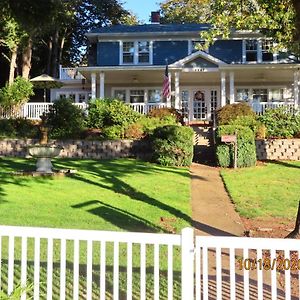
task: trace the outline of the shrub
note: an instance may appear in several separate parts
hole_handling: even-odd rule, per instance
[[[123,126],[118,125],[114,125],[112,126],[108,126],[103,129],[102,133],[104,138],[110,140],[114,140],[124,138],[124,132],[125,130]]]
[[[158,118],[162,120],[163,119],[165,119],[171,116],[175,118],[176,122],[182,123],[183,119],[181,114],[174,108],[160,107],[162,108],[155,108],[150,111],[147,115],[150,117]]]
[[[88,111],[87,126],[90,128],[100,128],[104,127],[109,126],[119,125],[124,127],[137,121],[142,115],[134,111],[127,105],[122,101],[114,99],[95,99],[90,102]]]
[[[217,133],[217,141],[216,156],[218,165],[222,167],[229,167],[233,165],[234,154],[234,150],[232,145],[228,145],[221,142],[221,135],[232,135],[237,133],[237,145],[238,149],[237,158],[237,167],[248,167],[256,165],[256,149],[254,132],[249,128],[241,126],[229,125],[218,126]]]
[[[138,123],[133,123],[135,124],[130,124],[125,130],[124,134],[125,138],[134,139],[141,139],[145,134],[143,130],[142,125]]]
[[[0,105],[5,109],[12,109],[15,111],[19,109],[19,107],[26,103],[29,100],[30,96],[34,95],[33,90],[33,86],[31,82],[21,77],[17,77],[11,85],[7,85],[1,89],[0,90]]]
[[[1,119],[0,122],[0,136],[7,137],[33,138],[37,138],[39,134],[39,131],[37,126],[31,121],[27,119],[18,118],[16,119]]]
[[[267,110],[262,116],[259,116],[259,121],[265,125],[266,129],[266,138],[291,138],[296,136],[300,131],[300,114],[295,114],[290,112],[285,108],[279,108],[277,109],[271,109]]]
[[[191,165],[193,156],[193,130],[189,127],[180,126],[176,125],[167,125],[169,126],[160,127],[154,130],[152,137],[153,157],[154,161],[160,164],[168,166],[187,166]]]
[[[50,130],[49,135],[52,138],[79,138],[84,128],[84,112],[78,107],[74,105],[71,100],[67,99],[61,99],[56,101],[55,101],[49,112],[45,116],[46,120],[45,121]]]
[[[256,119],[256,116],[249,105],[245,103],[237,103],[235,104],[229,104],[217,110],[217,119],[218,125],[226,125],[235,120],[239,117],[243,116],[247,116],[250,118]]]

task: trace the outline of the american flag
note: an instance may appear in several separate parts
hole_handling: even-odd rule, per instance
[[[163,88],[162,93],[163,97],[167,99],[169,98],[171,94],[170,85],[168,70],[168,65],[166,65],[165,73],[164,75]]]

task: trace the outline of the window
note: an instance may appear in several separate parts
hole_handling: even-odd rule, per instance
[[[71,94],[71,92],[68,96],[68,100],[69,99],[73,102],[75,103],[76,94]]]
[[[273,53],[271,52],[272,42],[271,40],[263,40],[262,43],[262,61],[273,61]]]
[[[188,116],[189,99],[189,91],[185,90],[183,92],[182,90],[181,97],[181,102],[182,112],[185,118],[189,117]]]
[[[267,102],[268,100],[268,90],[266,89],[253,89],[253,101],[256,102]]]
[[[149,63],[150,55],[150,45],[148,41],[141,41],[143,42],[138,42],[138,62],[141,63]]]
[[[258,57],[257,53],[258,47],[258,45],[257,40],[247,40],[246,43],[246,61],[249,62],[256,62]]]
[[[199,51],[198,46],[201,45],[201,46],[205,44],[205,41],[201,40],[191,40],[193,41],[189,41],[189,54],[191,54],[195,52]],[[204,51],[206,50],[201,50]]]
[[[67,98],[66,94],[59,94],[59,98],[60,100],[65,99]]]
[[[125,102],[126,100],[126,90],[115,90],[114,93],[114,98],[118,99]]]
[[[144,103],[144,90],[130,90],[130,103]]]
[[[279,88],[271,88],[273,89],[269,89],[269,100],[272,101],[284,101],[284,97],[283,96],[284,90]]]
[[[152,42],[148,41],[130,41],[126,42],[121,42],[121,50],[120,63],[123,64],[152,64]]]
[[[135,51],[134,46],[134,42],[123,42],[123,63],[134,63],[134,53]]]
[[[78,98],[79,103],[82,103],[86,101],[86,94],[80,94],[79,93]]]
[[[237,89],[236,103],[237,102],[248,102],[249,100],[249,89]]]
[[[157,89],[153,89],[148,91],[148,102],[151,103],[158,103],[162,101],[161,92],[161,90]]]

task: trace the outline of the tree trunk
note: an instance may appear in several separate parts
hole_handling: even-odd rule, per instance
[[[58,52],[59,34],[59,30],[57,29],[56,28],[53,39],[52,57],[52,61],[51,65],[52,69],[51,72],[51,76],[57,78],[58,74]]]
[[[298,209],[297,216],[294,230],[285,237],[287,238],[291,238],[296,239],[300,238],[300,202],[299,200]]]
[[[8,84],[11,85],[13,83],[14,79],[16,65],[17,57],[17,48],[18,50],[17,46],[12,50],[11,51],[10,67],[9,74],[9,79]]]
[[[29,79],[29,74],[31,67],[32,49],[32,40],[29,36],[27,45],[22,54],[22,77],[26,79]]]
[[[298,42],[300,39],[300,4],[299,0],[293,0],[293,4],[295,9],[296,15],[296,20],[295,24],[296,28],[296,34],[295,38]]]
[[[52,37],[50,37],[48,44],[48,53],[47,66],[46,73],[50,75],[51,73],[51,65],[52,49],[53,45],[52,41]]]

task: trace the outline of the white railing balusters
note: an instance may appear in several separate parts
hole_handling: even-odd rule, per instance
[[[66,288],[66,241],[67,240],[63,239],[61,240],[61,244],[60,263],[60,300],[65,300]]]
[[[105,241],[101,241],[100,244],[100,250],[101,254],[100,263],[100,300],[105,300],[106,284],[105,280],[106,280],[105,276],[106,268],[106,245]]]
[[[51,238],[47,239],[47,300],[51,300],[52,298],[53,275],[53,240],[54,239]]]
[[[26,237],[22,237],[21,242],[21,286],[22,288],[26,287],[27,282],[27,239]],[[26,290],[22,292],[21,299],[21,300],[25,300],[26,298]],[[0,248],[1,250],[1,246]]]
[[[236,285],[235,278],[236,280],[235,271],[235,249],[231,247],[229,250],[230,262],[230,298],[231,300],[235,300],[236,298]]]
[[[202,264],[201,263],[201,246],[199,242],[199,240],[196,240],[195,259],[195,273],[196,271],[195,278],[196,282],[195,285],[196,287],[195,292],[196,300],[200,300],[201,296],[201,273],[202,275],[201,268]]]
[[[258,248],[257,251],[256,255],[257,265],[257,274],[258,288],[257,286],[258,292],[257,290],[258,296],[258,300],[263,300],[263,262],[262,249]]]
[[[249,292],[249,270],[248,270],[245,268],[243,268],[243,273],[244,278],[243,284],[244,282],[244,300],[249,300],[250,295]],[[246,248],[244,248],[243,251],[243,261],[246,261],[244,260],[249,259],[249,250]],[[242,266],[243,267],[243,263]]]
[[[154,246],[154,298],[155,300],[159,300],[159,246],[160,245],[156,244]]]
[[[79,298],[79,241],[80,240],[76,239],[74,241],[74,251],[73,274],[73,300],[78,300]]]
[[[118,242],[114,242],[114,259],[113,264],[114,262],[113,271],[113,296],[114,300],[118,300],[119,298],[119,244]]]
[[[127,300],[131,300],[132,298],[132,243],[127,243]]]
[[[202,264],[203,268],[202,272],[203,282],[203,300],[207,300],[209,299],[208,294],[208,248],[205,246],[203,246],[202,249]]]
[[[216,249],[216,276],[217,294],[217,299],[222,299],[222,256],[221,249],[222,248],[218,247]]]
[[[14,241],[15,237],[14,236],[10,236],[9,239],[9,245],[8,268],[8,289],[7,287],[8,295],[9,295],[13,292],[14,268]]]
[[[87,278],[86,276],[87,282],[87,287],[86,298],[87,300],[91,300],[92,298],[92,273],[93,255],[93,244],[91,240],[88,240],[87,245]]]
[[[272,300],[276,300],[277,298],[277,272],[276,267],[277,269],[277,263],[274,264],[273,263],[274,260],[276,263],[276,251],[275,249],[271,249],[270,252],[271,268],[271,290]],[[273,268],[272,269],[272,264],[273,264]]]
[[[292,262],[290,258],[290,251],[286,249],[285,248],[284,255],[284,261],[283,268],[285,271],[285,300],[291,300],[291,275],[290,271],[292,266],[291,267]]]
[[[146,247],[145,243],[143,243],[141,244],[140,255],[140,298],[141,300],[145,300],[146,298]]]
[[[38,237],[37,236],[34,240],[34,300],[39,300],[40,292],[40,238]]]
[[[167,277],[168,283],[168,300],[172,300],[173,298],[173,247],[170,243],[168,246],[168,279]]]

